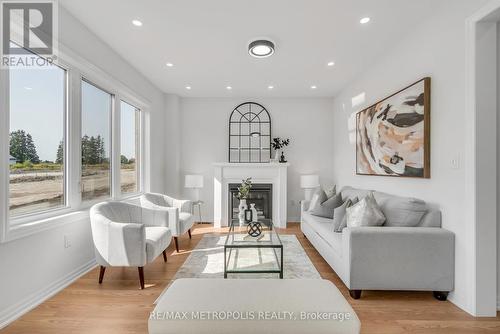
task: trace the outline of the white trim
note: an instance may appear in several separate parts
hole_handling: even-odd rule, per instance
[[[86,263],[55,282],[49,286],[32,294],[16,304],[11,306],[0,313],[0,330],[39,305],[59,292],[68,286],[79,278],[93,269],[97,266],[95,259],[93,259]]]
[[[9,112],[0,112],[0,158],[2,163],[0,163],[0,243],[6,240],[9,228],[8,222],[9,216],[9,171],[10,165],[6,164],[9,158],[9,126],[10,128]],[[9,72],[5,70],[0,70],[0,97],[0,110],[4,111],[9,110]]]
[[[466,20],[466,35],[465,40],[466,44],[465,67],[465,157],[465,221],[472,224],[466,224],[467,228],[467,234],[470,238],[467,244],[467,252],[468,256],[467,260],[468,266],[471,270],[468,270],[467,285],[473,287],[472,292],[468,297],[464,309],[475,316],[482,316],[478,310],[481,302],[477,296],[478,282],[477,278],[481,276],[480,269],[477,265],[478,247],[477,237],[478,224],[477,213],[478,190],[476,185],[477,179],[477,164],[476,155],[477,136],[476,77],[476,27],[478,23],[488,18],[491,14],[500,9],[500,0],[492,0],[487,4]]]

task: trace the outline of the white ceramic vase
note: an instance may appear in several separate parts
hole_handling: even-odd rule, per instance
[[[238,213],[239,222],[240,226],[243,226],[245,223],[245,209],[246,211],[248,207],[247,206],[246,199],[240,199],[239,207],[239,215]]]
[[[258,220],[258,213],[256,208],[255,207],[255,203],[251,203],[250,206],[250,208],[252,212],[252,220],[253,222],[257,222]]]

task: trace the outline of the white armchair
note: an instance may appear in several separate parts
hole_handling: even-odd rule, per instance
[[[93,239],[95,247],[96,261],[100,265],[99,284],[102,283],[106,266],[129,266],[138,267],[141,289],[144,289],[144,276],[143,269],[144,265],[151,262],[162,253],[165,262],[167,262],[166,249],[170,244],[172,235],[167,223],[167,212],[159,210],[153,210],[122,202],[103,202],[93,206],[90,211],[91,226]]]
[[[140,201],[143,207],[151,209],[164,211],[167,215],[168,226],[170,229],[175,243],[176,251],[179,252],[178,237],[179,237],[187,232],[191,239],[191,229],[194,223],[194,218],[192,212],[192,202],[188,200],[179,200],[162,194],[154,193],[146,193],[141,196]]]

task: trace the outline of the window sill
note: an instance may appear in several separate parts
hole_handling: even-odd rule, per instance
[[[6,239],[5,242],[9,242],[15,240],[35,234],[67,224],[76,222],[85,219],[89,219],[89,210],[83,210],[81,211],[75,211],[68,213],[44,219],[31,221],[26,223],[11,226]]]
[[[11,225],[5,240],[1,241],[4,243],[8,242],[32,235],[68,224],[74,223],[85,219],[89,219],[89,214],[90,208],[94,203],[86,203],[87,205],[79,210],[66,212],[46,218],[34,217],[33,220],[17,224]],[[135,199],[139,199],[142,193],[137,193],[120,199],[120,201],[130,201]],[[99,202],[109,201],[110,199],[106,200],[96,201],[96,203]]]

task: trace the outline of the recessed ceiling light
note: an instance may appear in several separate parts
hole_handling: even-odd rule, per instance
[[[167,62],[166,65],[168,67],[173,67],[174,66],[173,63]]]
[[[335,62],[331,61],[327,63],[327,66],[331,67],[335,65]]]
[[[371,18],[370,20],[370,17],[365,17],[361,19],[360,22],[361,24],[365,24],[369,22],[370,22]]]
[[[140,21],[141,20],[136,19],[132,20],[132,24],[138,27],[140,27],[144,24]]]
[[[187,90],[191,90],[191,86],[187,86],[185,87]]]
[[[274,86],[273,85],[269,85],[268,88],[270,90],[274,89]]]
[[[275,49],[275,47],[274,43],[268,40],[256,40],[252,42],[251,42],[248,47],[248,51],[251,56],[258,58],[265,58],[270,56],[274,53]]]
[[[226,89],[228,90],[232,90],[232,87],[231,86],[227,86]]]
[[[317,86],[316,85],[312,85],[310,88],[314,90],[315,89],[317,89]]]

